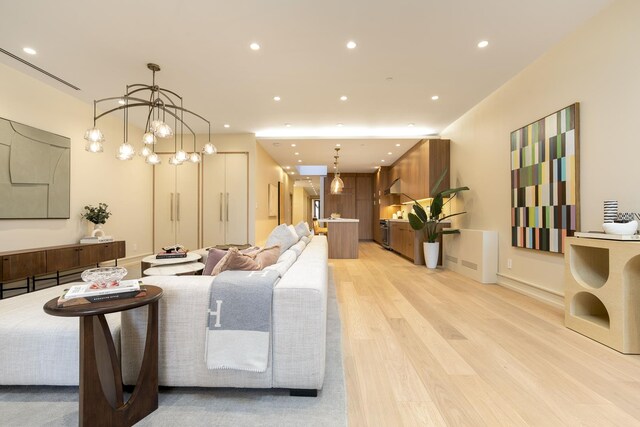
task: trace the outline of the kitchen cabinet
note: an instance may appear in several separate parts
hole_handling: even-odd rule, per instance
[[[442,139],[426,139],[420,141],[409,150],[392,165],[390,172],[391,182],[397,178],[400,178],[402,186],[402,192],[415,199],[422,199],[430,197],[432,188],[445,169],[447,173],[441,185],[440,189],[449,188],[449,175],[448,171],[450,158],[450,141]],[[405,196],[402,196],[401,201],[405,202],[410,200]]]
[[[391,231],[390,233],[391,239],[390,243],[391,249],[400,254],[413,261],[415,257],[414,254],[415,242],[414,244],[415,237],[415,233],[408,222],[394,221],[390,222]]]
[[[356,190],[355,194],[356,198],[356,218],[360,220],[358,231],[358,236],[359,240],[369,240],[373,239],[373,214],[372,210],[373,202],[373,178],[371,174],[358,174],[356,177]]]
[[[169,164],[170,154],[159,154],[162,163],[154,166],[154,251],[159,252],[163,247],[180,244],[190,249],[198,248],[198,188],[199,164],[194,164],[187,162],[178,166]]]
[[[248,243],[249,239],[248,232],[248,153],[218,153],[217,155],[204,157],[202,167],[202,246],[206,247],[225,244],[239,245]]]

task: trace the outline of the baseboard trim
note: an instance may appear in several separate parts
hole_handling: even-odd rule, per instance
[[[564,308],[564,294],[560,292],[546,288],[540,285],[522,280],[502,273],[497,273],[498,279],[497,284],[504,287],[534,298],[538,300],[560,308]]]

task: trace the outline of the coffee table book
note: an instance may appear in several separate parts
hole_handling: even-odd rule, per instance
[[[58,300],[58,307],[65,307],[75,305],[129,298],[134,298],[146,296],[146,290],[140,287],[141,282],[137,280],[124,280],[119,282],[118,286],[114,286],[105,288],[96,288],[91,284],[75,285],[64,291],[63,295]]]

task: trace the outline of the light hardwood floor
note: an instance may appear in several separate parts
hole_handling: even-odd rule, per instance
[[[356,260],[332,260],[343,327],[343,346],[350,426],[446,425],[451,426],[522,426],[633,426],[640,425],[640,356],[623,355],[564,327],[562,310],[496,285],[483,285],[446,270],[429,271],[369,242],[360,244],[360,258]]]

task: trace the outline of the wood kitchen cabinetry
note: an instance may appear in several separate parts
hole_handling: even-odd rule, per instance
[[[390,235],[391,239],[390,243],[391,249],[400,254],[413,261],[415,257],[414,253],[415,243],[415,233],[408,222],[391,221],[390,224]]]
[[[374,213],[373,215],[374,199],[373,189],[374,183],[374,174],[352,173],[342,173],[341,178],[344,183],[344,188],[342,193],[338,195],[334,195],[330,193],[330,183],[333,178],[332,173],[325,177],[324,194],[324,210],[322,214],[323,218],[327,218],[333,213],[339,213],[342,218],[355,219],[359,219],[358,234],[359,240],[371,240],[374,236],[374,225],[378,227],[378,222],[373,223]]]
[[[432,188],[445,169],[448,170],[450,159],[450,141],[442,139],[426,139],[420,141],[395,162],[392,166],[389,174],[392,181],[400,177],[402,192],[415,199],[422,199],[430,197]],[[444,189],[449,187],[449,173],[447,172],[442,182],[440,189]],[[410,201],[404,196],[401,197],[402,202]]]

